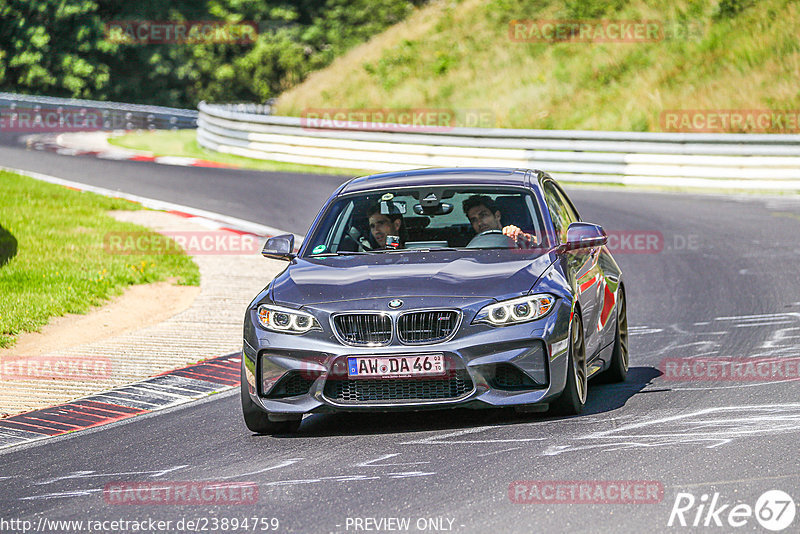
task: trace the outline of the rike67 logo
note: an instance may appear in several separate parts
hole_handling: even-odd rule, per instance
[[[750,524],[753,518],[765,529],[775,532],[782,531],[793,524],[796,513],[796,504],[790,495],[780,490],[770,490],[763,493],[756,501],[754,506],[743,502],[734,503],[727,501],[716,491],[711,495],[703,493],[698,500],[692,493],[679,492],[676,497],[666,526],[672,527],[717,527],[738,528]]]

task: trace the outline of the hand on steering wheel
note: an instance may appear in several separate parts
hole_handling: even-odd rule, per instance
[[[537,241],[535,236],[522,231],[519,227],[512,225],[507,225],[502,230],[503,234],[511,238],[516,242],[518,247],[523,248],[530,248],[535,245]]]

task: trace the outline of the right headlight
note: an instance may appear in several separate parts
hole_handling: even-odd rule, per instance
[[[302,334],[314,329],[322,329],[315,317],[308,313],[276,306],[263,304],[259,306],[257,312],[259,322],[265,329],[278,332],[297,334]]]
[[[545,316],[553,309],[556,298],[548,294],[535,294],[494,303],[483,307],[474,318],[473,323],[483,323],[495,326],[505,326],[523,323],[535,320]]]

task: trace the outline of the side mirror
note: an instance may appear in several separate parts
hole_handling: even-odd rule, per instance
[[[608,240],[607,235],[601,226],[589,223],[581,222],[576,222],[569,225],[567,232],[567,240],[562,246],[565,251],[593,248],[605,245]]]
[[[289,234],[272,237],[267,240],[261,254],[266,258],[283,260],[288,261],[292,260],[296,256],[293,252],[294,246],[294,235]]]

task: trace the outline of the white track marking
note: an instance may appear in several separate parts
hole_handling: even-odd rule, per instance
[[[107,473],[97,473],[94,471],[79,471],[63,476],[36,482],[33,484],[40,485],[48,485],[63,480],[87,478],[118,477],[134,475],[149,475],[149,478],[157,478],[169,473],[188,467],[190,465],[178,465],[178,466],[156,471],[137,471],[129,472]]]
[[[475,444],[498,443],[517,443],[539,441],[544,441],[552,439],[551,437],[541,437],[537,438],[524,438],[502,439],[469,440],[455,440],[443,442],[431,441],[429,444],[441,443],[446,445],[455,444]]]
[[[389,473],[387,476],[394,479],[407,478],[436,475],[436,472],[430,472],[413,471],[409,472]]]
[[[638,327],[629,327],[629,335],[643,335],[663,332],[662,328]]]
[[[375,459],[360,463],[356,464],[356,467],[384,467],[395,466],[408,465],[427,464],[431,462],[427,461],[412,462],[390,463],[375,463],[380,462],[400,455],[402,453],[391,453],[379,457]]]
[[[102,492],[101,487],[96,489],[78,490],[51,493],[47,494],[30,496],[24,497],[20,497],[19,500],[48,500],[58,498],[78,497],[83,496],[88,496],[93,493]]]
[[[78,478],[84,478],[92,475],[95,471],[77,471],[67,475],[63,476],[49,479],[42,481],[34,482],[34,484],[39,485],[46,485],[63,480]]]
[[[746,387],[758,387],[797,381],[800,380],[800,378],[793,378],[789,379],[779,380],[765,382],[749,383],[740,383],[735,385],[703,387],[670,387],[671,390],[678,391],[712,391],[724,389],[740,389]]]
[[[323,477],[308,479],[302,479],[275,481],[266,483],[265,486],[282,486],[306,484],[314,484],[326,481],[348,482],[353,481],[375,480],[382,477],[377,476],[357,475],[346,475],[342,476]]]
[[[627,424],[614,429],[592,432],[573,439],[571,444],[551,445],[541,453],[546,456],[556,455],[571,452],[598,449],[604,451],[697,444],[705,444],[705,448],[713,448],[731,443],[737,439],[757,435],[780,434],[800,432],[800,403],[779,405],[751,405],[708,408],[693,412]]]
[[[698,335],[727,335],[731,332],[725,331],[714,331],[710,332],[698,332]]]
[[[779,329],[772,333],[769,340],[765,341],[760,348],[770,349],[775,348],[785,340],[792,339],[796,339],[800,336],[789,336],[785,334],[789,332],[800,331],[800,327],[792,327],[786,328]]]
[[[232,475],[224,477],[216,477],[204,480],[214,481],[219,480],[226,480],[248,476],[250,476],[289,466],[294,464],[303,460],[303,458],[296,458],[292,459],[289,459],[274,465],[258,470],[240,474]]]
[[[592,437],[601,437],[612,434],[626,431],[680,420],[684,420],[690,417],[698,416],[720,412],[732,412],[737,413],[745,410],[780,411],[784,411],[788,408],[793,408],[800,409],[800,404],[791,404],[774,405],[756,405],[734,406],[707,408],[696,412],[671,416],[635,423],[631,423],[623,425],[614,429],[592,433]],[[797,414],[798,421],[800,422],[800,414]],[[737,420],[745,420],[741,418]]]
[[[488,440],[457,440],[443,441],[449,438],[459,437],[489,430],[507,428],[519,428],[521,425],[491,425],[460,430],[444,434],[439,434],[420,439],[401,442],[400,445],[439,445],[462,444],[505,443],[521,443],[551,439],[546,437],[536,438],[528,438]],[[579,418],[563,419],[555,419],[526,423],[525,427],[532,427],[556,425],[562,428],[568,425],[591,425],[600,422],[606,425],[613,424],[620,420],[631,419],[631,415],[623,415],[616,417],[609,417],[607,413],[599,413],[584,416]]]
[[[734,320],[756,320],[766,318],[782,318],[790,316],[796,317],[800,318],[800,313],[794,312],[786,312],[784,313],[763,314],[755,315],[729,316],[725,317],[720,317],[714,318],[715,321]]]
[[[733,326],[737,328],[750,327],[772,326],[790,324],[796,324],[796,321],[780,321],[778,322],[764,322],[756,323],[750,322],[742,324],[737,324]]]
[[[492,426],[488,426],[465,429],[441,435],[436,435],[425,438],[403,442],[399,445],[422,444],[441,443],[445,444],[454,443],[447,441],[439,441],[451,437],[458,437],[496,428],[501,428],[500,424]]]

